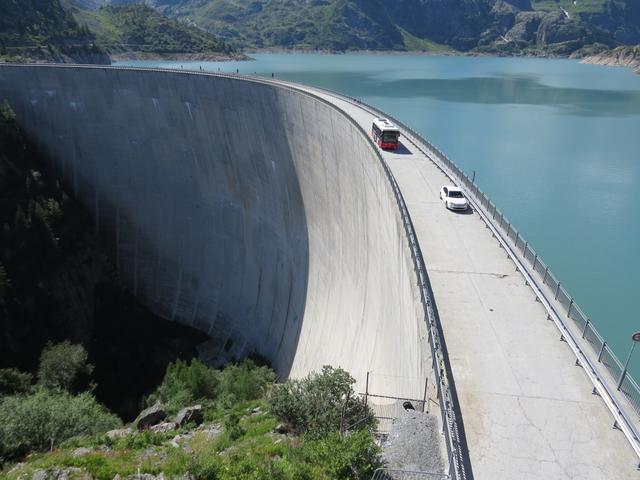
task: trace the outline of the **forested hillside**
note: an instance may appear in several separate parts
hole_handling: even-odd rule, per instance
[[[86,63],[109,63],[109,59],[94,43],[94,37],[87,28],[81,27],[69,12],[63,6],[59,0],[0,0],[0,58],[18,61],[24,60],[71,61]]]
[[[340,50],[358,49],[391,50],[421,49],[425,50],[453,48],[457,50],[505,54],[552,54],[567,55],[589,45],[600,44],[612,47],[640,42],[640,2],[635,0],[510,0],[257,0],[145,0],[164,14],[193,22],[200,27],[214,32],[242,47],[271,47]],[[83,3],[127,3],[133,0],[74,0]]]

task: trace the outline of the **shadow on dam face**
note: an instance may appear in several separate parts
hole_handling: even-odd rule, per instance
[[[419,394],[429,361],[415,276],[395,198],[370,140],[342,113],[324,101],[296,90],[244,79],[171,72],[99,68],[37,66],[1,66],[0,71],[0,98],[8,99],[20,123],[80,199],[93,213],[98,236],[112,254],[122,283],[157,315],[196,327],[212,336],[212,356],[231,360],[253,352],[269,359],[280,374],[299,376],[328,363],[351,371],[361,387],[368,370],[390,375],[380,394]]]

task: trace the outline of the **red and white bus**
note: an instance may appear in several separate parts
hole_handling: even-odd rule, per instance
[[[399,130],[392,122],[385,118],[376,118],[373,120],[372,131],[372,136],[374,141],[383,149],[389,149],[394,150],[398,148],[400,132]]]

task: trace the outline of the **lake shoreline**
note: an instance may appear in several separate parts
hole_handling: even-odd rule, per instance
[[[586,56],[581,59],[581,63],[607,66],[612,67],[623,67],[633,69],[636,74],[640,75],[640,47],[620,47],[613,50],[609,50],[596,54]]]
[[[584,64],[591,64],[615,67],[624,67],[634,69],[635,73],[640,75],[640,58],[630,61],[618,58],[609,51],[598,54],[588,55],[578,52],[568,55],[562,55],[539,51],[524,51],[519,53],[481,52],[464,52],[452,50],[430,51],[366,50],[352,50],[342,51],[299,49],[292,49],[271,47],[258,49],[247,49],[243,52],[248,55],[257,54],[290,54],[294,55],[305,54],[330,55],[391,55],[395,56],[456,57],[505,58],[537,58],[550,60],[559,59],[576,60]]]
[[[257,49],[247,49],[238,54],[174,53],[169,54],[150,52],[123,52],[110,54],[111,62],[132,61],[150,61],[217,62],[250,61],[256,60],[250,55],[259,54],[285,54],[298,55],[302,54],[315,55],[377,55],[443,57],[515,58],[566,59],[578,60],[580,63],[616,67],[632,68],[636,74],[640,75],[640,57],[629,59],[616,54],[612,51],[606,51],[598,54],[586,55],[576,53],[569,55],[560,55],[539,51],[522,52],[517,54],[510,53],[482,52],[465,52],[449,50],[435,51],[363,50],[357,50],[339,51],[269,47]]]
[[[142,52],[119,52],[110,54],[111,62],[128,61],[182,61],[186,62],[197,61],[225,62],[238,61],[253,61],[253,58],[243,53],[237,54],[191,53],[168,53]]]

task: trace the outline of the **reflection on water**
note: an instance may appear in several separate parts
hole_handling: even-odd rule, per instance
[[[304,72],[287,72],[287,78],[299,82],[320,85],[358,85],[351,93],[359,97],[431,98],[439,101],[482,104],[551,105],[576,115],[614,116],[640,114],[640,91],[616,91],[548,86],[541,83],[537,76],[527,76],[507,75],[499,77],[481,77],[446,79],[419,78],[379,81],[376,77],[347,72],[315,72],[311,75]]]

